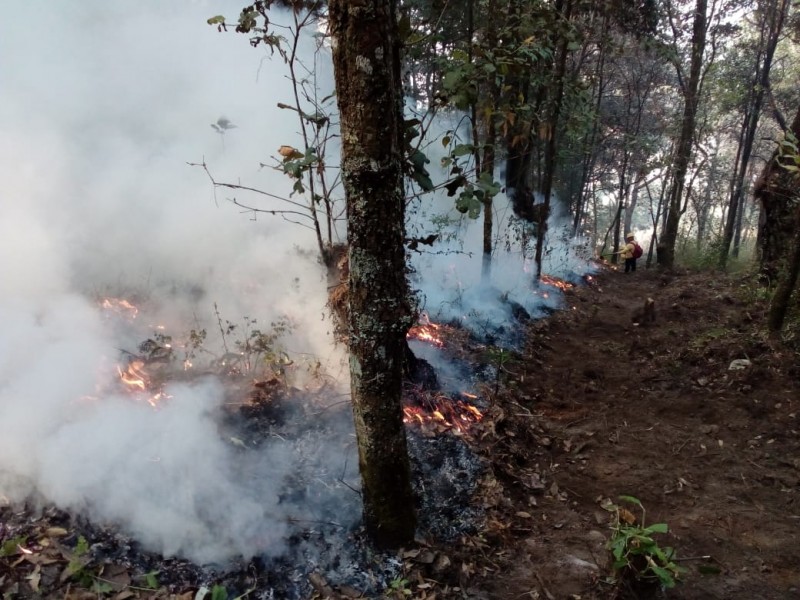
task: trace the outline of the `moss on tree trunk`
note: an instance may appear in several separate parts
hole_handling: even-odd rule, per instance
[[[377,545],[392,547],[412,540],[416,525],[401,401],[403,351],[411,314],[405,268],[402,115],[399,48],[394,0],[331,0],[329,16],[334,45],[333,58],[341,127],[343,179],[347,201],[349,257],[349,336],[351,389],[362,480],[365,526]]]

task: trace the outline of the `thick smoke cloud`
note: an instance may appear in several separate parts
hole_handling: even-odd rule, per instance
[[[289,519],[353,521],[359,513],[356,494],[335,491],[340,477],[353,480],[356,461],[348,431],[322,445],[319,438],[272,442],[257,451],[242,452],[219,431],[219,414],[226,395],[219,381],[205,377],[170,387],[171,400],[156,410],[119,392],[115,385],[120,349],[131,350],[158,325],[176,335],[190,328],[207,329],[209,345],[222,349],[217,320],[257,319],[261,327],[286,314],[296,326],[287,342],[292,358],[315,356],[334,377],[347,384],[339,350],[334,349],[323,307],[327,299],[325,275],[315,259],[316,243],[311,231],[274,217],[243,214],[229,202],[236,191],[214,191],[203,170],[185,163],[205,161],[216,178],[288,196],[292,182],[276,171],[259,167],[284,144],[299,145],[295,115],[275,106],[292,98],[281,59],[251,48],[243,36],[217,33],[205,20],[219,13],[234,19],[243,4],[237,0],[107,2],[98,0],[64,3],[16,0],[5,3],[0,32],[0,156],[0,421],[0,500],[21,501],[33,492],[56,505],[120,525],[154,551],[215,563],[240,555],[282,553]],[[470,316],[472,325],[508,323],[510,298],[535,314],[548,300],[532,292],[533,275],[518,247],[497,248],[490,291],[480,286],[480,220],[444,228],[457,235],[457,244],[440,243],[432,254],[414,256],[415,286],[422,290],[428,311],[441,320]],[[330,515],[330,497],[289,503],[281,495],[284,483],[306,472],[329,485],[337,506]],[[108,296],[133,300],[141,309],[133,324],[102,311],[98,301]],[[547,271],[556,276],[586,270],[570,250],[549,253]],[[452,198],[424,198],[412,219],[428,228],[430,215],[452,211]],[[333,91],[328,63],[319,70],[321,96]],[[220,136],[210,125],[223,115],[238,126]],[[510,212],[498,199],[497,234],[503,233]],[[448,247],[473,254],[446,254]]]
[[[414,271],[412,281],[420,293],[424,308],[433,320],[458,322],[479,336],[493,338],[493,342],[503,345],[511,341],[497,332],[521,329],[514,307],[522,307],[531,318],[539,318],[548,312],[562,306],[562,295],[550,285],[539,285],[536,280],[534,255],[535,239],[530,225],[515,217],[504,189],[493,200],[493,246],[490,276],[487,280],[482,275],[482,259],[484,214],[473,220],[455,209],[455,198],[442,193],[432,197],[426,196],[411,205],[408,229],[420,238],[435,232],[440,237],[432,250],[411,254]],[[591,271],[587,240],[572,237],[570,220],[558,198],[553,196],[542,267],[544,274],[572,281]],[[450,168],[440,167],[446,152],[438,142],[426,147],[431,178],[439,186],[451,177]],[[460,117],[451,119],[441,117],[427,135],[435,139],[437,128],[439,137],[452,136],[455,130],[467,141],[471,136]],[[494,176],[496,181],[503,181],[502,168],[497,168]]]
[[[293,506],[280,500],[281,485],[305,463],[321,477],[340,477],[350,449],[341,444],[300,455],[297,444],[278,441],[258,452],[240,453],[218,430],[218,415],[225,393],[214,378],[170,387],[171,400],[157,410],[112,391],[121,349],[131,350],[158,324],[172,334],[205,327],[209,346],[219,345],[214,303],[223,319],[237,322],[246,316],[264,325],[286,314],[297,327],[286,343],[291,352],[317,356],[327,366],[339,365],[321,310],[327,298],[324,275],[314,259],[314,240],[307,230],[272,217],[254,221],[227,202],[233,193],[214,192],[204,172],[185,163],[206,161],[216,177],[287,195],[292,184],[276,171],[258,168],[282,143],[297,144],[296,122],[274,104],[291,97],[281,62],[251,48],[243,36],[218,34],[205,20],[218,13],[236,18],[241,2],[112,2],[46,3],[21,0],[5,4],[0,33],[0,176],[3,182],[0,216],[0,500],[20,501],[33,491],[58,505],[121,525],[153,550],[208,562],[257,553],[280,554],[288,517],[313,519],[320,506]],[[134,326],[123,326],[98,307],[103,296],[125,297],[141,304]],[[209,126],[223,115],[238,126],[222,136]],[[341,522],[358,516],[356,503],[343,503]]]

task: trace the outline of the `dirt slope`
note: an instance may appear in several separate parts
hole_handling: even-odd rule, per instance
[[[567,292],[568,309],[531,325],[523,360],[507,368],[514,373],[500,401],[505,442],[497,444],[495,473],[502,489],[496,510],[506,521],[488,526],[486,536],[499,550],[487,553],[492,574],[487,598],[611,598],[617,592],[601,579],[606,575],[609,513],[601,508],[601,502],[624,494],[638,497],[647,509],[647,523],[665,522],[671,527],[660,543],[675,547],[684,569],[683,582],[667,593],[666,598],[777,599],[800,597],[800,504],[799,366],[797,353],[763,336],[763,305],[754,302],[749,282],[704,274],[662,275],[644,270],[631,275],[605,270],[590,284]],[[655,301],[656,319],[653,324],[634,325],[632,315],[649,297]],[[741,370],[729,370],[734,359],[749,359],[750,365]]]
[[[622,589],[607,581],[610,513],[601,506],[626,494],[642,500],[648,523],[667,522],[670,532],[659,537],[661,546],[674,546],[684,571],[681,584],[666,593],[635,593],[634,598],[778,600],[800,597],[800,437],[797,413],[800,403],[800,345],[769,341],[763,333],[765,306],[749,281],[698,274],[661,275],[644,271],[630,275],[604,270],[588,283],[566,291],[566,309],[527,324],[522,352],[503,352],[480,345],[463,329],[448,327],[448,351],[475,372],[483,418],[457,434],[448,426],[429,426],[425,434],[445,443],[430,446],[481,462],[480,483],[468,507],[473,477],[452,461],[432,466],[444,475],[471,481],[463,502],[454,496],[444,503],[449,520],[467,523],[455,541],[431,533],[416,547],[402,550],[390,563],[402,574],[377,595],[310,574],[311,599],[380,598],[423,600],[609,599],[622,597]],[[215,593],[214,597],[276,598],[276,576],[303,572],[307,565],[267,565],[257,560],[220,574],[144,552],[114,528],[99,528],[54,508],[9,507],[0,496],[0,594],[9,598],[156,598],[190,600],[213,582],[222,582],[231,595]],[[655,303],[655,322],[635,325],[631,317],[651,297]],[[297,400],[286,396],[261,407],[274,411]],[[750,362],[742,370],[730,370],[731,362],[742,358]],[[85,536],[91,547],[79,552],[80,536]],[[387,561],[374,559],[377,573]],[[158,572],[157,584],[147,577]]]

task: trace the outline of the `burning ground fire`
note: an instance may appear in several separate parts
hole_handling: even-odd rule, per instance
[[[541,275],[541,282],[546,284],[557,288],[563,291],[573,288],[574,286],[573,284],[566,281],[553,276],[547,275]]]
[[[432,394],[419,389],[408,394],[411,403],[403,408],[405,423],[418,426],[428,432],[437,433],[452,431],[462,434],[467,432],[470,426],[481,421],[483,417],[482,412],[470,403],[478,397],[466,392],[461,392],[459,399],[443,394]],[[163,377],[152,375],[152,365],[144,356],[132,355],[125,364],[117,365],[117,373],[124,390],[137,399],[143,398],[154,408],[159,408],[160,404],[171,397],[163,388]],[[429,317],[423,313],[418,324],[409,330],[407,337],[424,342],[437,348],[443,348],[445,344],[442,338],[443,326],[430,321]],[[101,304],[102,309],[132,321],[139,313],[138,308],[128,301],[114,298],[105,298]],[[191,364],[188,360],[184,362],[184,369],[190,368]],[[171,351],[171,346],[168,344],[164,347]]]
[[[483,418],[483,413],[474,406],[463,400],[454,398],[441,394],[430,397],[415,398],[419,405],[413,406],[405,406],[403,410],[405,423],[417,425],[426,430],[431,430],[438,433],[443,431],[452,430],[462,434],[467,432],[471,425],[480,422]],[[469,399],[476,399],[475,395],[462,392],[462,396]]]
[[[436,433],[450,430],[460,433],[466,433],[470,426],[481,421],[483,413],[468,401],[478,398],[471,393],[461,392],[461,399],[442,394],[431,394],[417,388],[405,390],[406,405],[403,409],[405,424],[420,426],[424,430]],[[407,332],[407,339],[420,341],[439,349],[444,348],[446,344],[442,338],[444,326],[431,322],[426,313],[422,313],[418,323]]]
[[[436,347],[440,348],[444,347],[444,342],[441,337],[441,326],[430,321],[427,313],[421,313],[418,324],[410,328],[407,334],[407,339],[414,339],[428,343]]]
[[[109,313],[115,314],[132,320],[137,317],[139,310],[135,305],[124,299],[114,298],[109,298],[102,299],[101,306],[102,308]]]
[[[126,390],[136,395],[143,394],[146,400],[152,407],[157,408],[163,400],[171,398],[172,397],[161,389],[153,390],[153,388],[152,379],[145,370],[145,364],[143,360],[135,359],[130,361],[125,369],[118,365],[117,368],[120,380],[124,385]]]
[[[163,386],[154,382],[153,377],[148,373],[145,359],[135,356],[129,359],[125,365],[118,364],[116,368],[123,389],[137,398],[144,398],[152,407],[157,408],[162,401],[172,397],[163,390]],[[131,322],[139,315],[139,308],[129,301],[119,298],[108,297],[101,300],[100,307],[108,314],[115,315]],[[156,329],[163,329],[163,326],[157,326]]]

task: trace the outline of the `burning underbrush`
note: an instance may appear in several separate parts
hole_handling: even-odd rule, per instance
[[[206,445],[189,446],[189,464],[218,463],[225,471],[204,471],[206,479],[198,481],[179,471],[170,477],[163,503],[157,499],[132,521],[84,496],[58,508],[35,492],[23,504],[0,498],[0,590],[17,595],[66,595],[89,589],[93,594],[118,598],[145,597],[155,592],[161,597],[194,598],[201,590],[225,589],[238,595],[254,590],[257,598],[303,598],[333,588],[340,597],[373,597],[400,577],[404,562],[392,554],[376,553],[366,541],[360,526],[359,477],[349,398],[313,361],[292,358],[282,343],[292,324],[282,319],[263,329],[250,318],[235,326],[217,316],[222,350],[210,348],[207,329],[195,329],[177,336],[161,325],[141,325],[141,310],[131,301],[108,299],[100,305],[115,325],[134,331],[151,330],[144,340],[121,351],[110,380],[81,402],[98,408],[111,401],[137,406],[137,416],[149,423],[141,435],[180,445],[181,428],[179,406],[194,403],[192,395],[211,381],[221,398],[193,410],[207,422]],[[480,528],[481,511],[471,500],[484,467],[469,445],[484,433],[482,420],[488,401],[467,390],[453,391],[456,375],[444,373],[442,390],[435,375],[427,386],[409,383],[404,392],[404,410],[422,540],[453,541]],[[156,454],[146,438],[139,449],[132,447],[122,463],[137,465],[136,480],[125,483],[160,495],[162,485],[147,478],[171,473],[172,454]],[[443,355],[465,353],[459,346],[469,341],[462,330],[426,321],[408,335]],[[205,548],[194,548],[181,541],[161,542],[156,525],[168,511],[186,511],[186,527],[198,528],[197,538]],[[118,483],[108,484],[107,494],[125,500]],[[151,533],[141,536],[137,523],[149,520]],[[447,579],[450,568],[442,561],[437,577]],[[241,506],[249,507],[242,515],[231,517]],[[166,428],[165,434],[153,433],[153,428]],[[458,371],[468,369],[462,360]]]
[[[462,289],[456,294],[429,306],[427,312],[423,313],[418,324],[410,330],[409,339],[417,340],[439,348],[443,347],[440,341],[443,334],[447,336],[468,334],[470,344],[494,346],[510,349],[520,349],[523,342],[526,323],[548,316],[563,307],[565,297],[572,293],[576,286],[591,283],[591,276],[569,273],[564,279],[544,274],[537,282],[532,275],[519,281],[515,288],[504,291],[490,285],[481,284]]]

